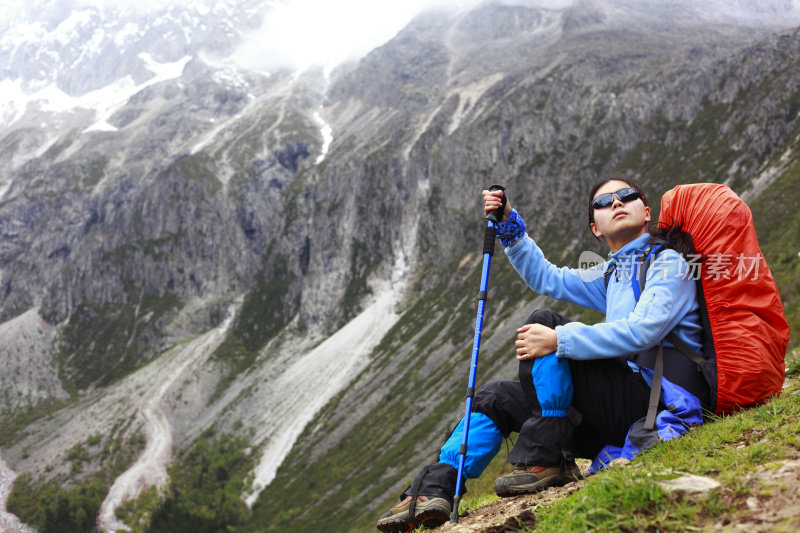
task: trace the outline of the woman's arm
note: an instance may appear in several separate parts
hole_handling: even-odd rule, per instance
[[[603,264],[591,269],[573,269],[565,267],[559,268],[546,260],[542,252],[532,239],[526,234],[512,246],[506,248],[505,252],[514,267],[523,279],[534,291],[550,296],[554,298],[605,312],[606,308],[606,292],[603,274],[607,265]]]
[[[638,302],[630,313],[622,318],[589,326],[576,322],[556,327],[558,356],[576,359],[591,359],[633,354],[653,347],[663,340],[666,335],[676,327],[687,314],[696,313],[698,308],[695,281],[686,275],[685,263],[676,252],[664,251],[652,262],[650,275]],[[609,291],[609,298],[632,299],[631,282],[629,278],[620,282],[620,291]],[[619,305],[626,305],[623,300]]]

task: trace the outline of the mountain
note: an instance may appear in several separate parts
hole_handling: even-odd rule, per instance
[[[251,531],[319,531],[332,522],[364,531],[420,465],[430,460],[462,409],[480,269],[480,189],[501,182],[551,260],[573,266],[582,250],[600,251],[580,217],[587,188],[598,177],[619,169],[640,181],[655,199],[674,183],[715,180],[729,184],[752,205],[762,246],[785,300],[791,325],[798,325],[798,216],[797,212],[799,80],[800,12],[792,2],[722,2],[587,0],[572,3],[490,2],[467,9],[423,12],[389,41],[361,58],[327,69],[257,71],[242,67],[235,56],[269,12],[269,2],[206,2],[146,9],[89,7],[79,2],[34,2],[2,22],[0,85],[7,97],[0,112],[0,375],[5,402],[0,405],[0,455],[19,477],[7,507],[44,532],[57,520],[71,520],[74,528],[117,529],[147,512],[155,524],[192,523],[193,503],[224,490],[232,508],[216,512],[221,524]],[[479,380],[514,376],[512,332],[535,305],[561,305],[529,293],[500,253],[493,266]],[[219,487],[192,476],[216,459]],[[161,503],[139,498],[143,486],[164,487]],[[594,314],[560,306],[577,319],[598,320]]]

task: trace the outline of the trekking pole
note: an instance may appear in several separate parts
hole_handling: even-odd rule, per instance
[[[477,315],[467,391],[462,441],[459,452],[457,481],[452,514],[450,522],[458,523],[458,511],[461,495],[461,488],[464,477],[464,465],[466,456],[471,413],[474,394],[483,318],[487,296],[487,289],[491,258],[494,253],[496,233],[496,226],[502,219],[506,202],[506,197],[503,193],[501,207],[489,213],[486,217],[488,221],[484,241],[484,254]],[[493,185],[488,190],[493,191],[505,191],[504,187],[497,185]]]

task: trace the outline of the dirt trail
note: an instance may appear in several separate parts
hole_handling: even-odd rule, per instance
[[[438,533],[508,533],[518,530],[520,522],[532,528],[535,522],[534,512],[540,505],[561,499],[579,490],[586,481],[575,481],[560,487],[552,487],[540,493],[523,495],[510,498],[503,498],[474,510],[459,518],[459,523],[447,523],[435,531]],[[588,475],[588,463],[579,465],[584,476]]]
[[[178,383],[188,369],[205,361],[222,341],[226,330],[230,323],[230,318],[221,326],[193,340],[177,351],[164,366],[160,367],[153,377],[159,377],[162,381],[154,380],[153,386],[142,395],[139,416],[143,419],[147,440],[146,447],[136,462],[126,471],[115,480],[99,511],[97,525],[100,530],[110,532],[130,529],[116,518],[115,513],[117,507],[127,500],[136,497],[145,489],[152,486],[162,487],[168,480],[167,470],[172,458],[172,428],[161,408],[162,402],[172,387]]]
[[[7,500],[12,488],[13,482],[16,477],[16,473],[11,470],[0,456],[0,532],[5,533],[36,533],[33,529],[21,523],[19,519],[14,515],[7,512],[6,507]]]

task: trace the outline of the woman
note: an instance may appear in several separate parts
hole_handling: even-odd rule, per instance
[[[512,473],[495,480],[495,490],[501,497],[527,493],[566,483],[580,477],[575,457],[593,458],[591,473],[618,457],[632,458],[661,439],[666,440],[682,435],[692,425],[702,423],[702,406],[708,399],[708,387],[699,371],[664,338],[671,333],[696,352],[702,353],[702,333],[695,285],[683,256],[671,248],[660,251],[651,261],[646,285],[637,300],[633,288],[634,270],[654,240],[648,230],[651,217],[646,198],[639,187],[618,173],[596,184],[591,190],[589,206],[589,229],[610,247],[609,262],[589,270],[558,268],[547,261],[536,244],[525,232],[525,223],[509,203],[505,203],[503,220],[498,226],[498,236],[514,268],[535,292],[605,312],[606,321],[592,326],[572,321],[550,310],[537,310],[517,332],[516,353],[519,364],[519,381],[497,380],[480,387],[473,404],[465,465],[466,478],[477,478],[499,449],[502,439],[517,431],[519,436],[507,459],[515,466]],[[464,425],[463,419],[441,448],[439,462],[425,467],[401,497],[402,502],[382,516],[376,527],[383,531],[406,531],[421,524],[434,527],[449,519],[456,485],[459,449]],[[644,427],[649,403],[653,361],[660,346],[664,354],[664,375],[655,425],[650,430]],[[482,191],[486,214],[503,206],[502,191]]]

